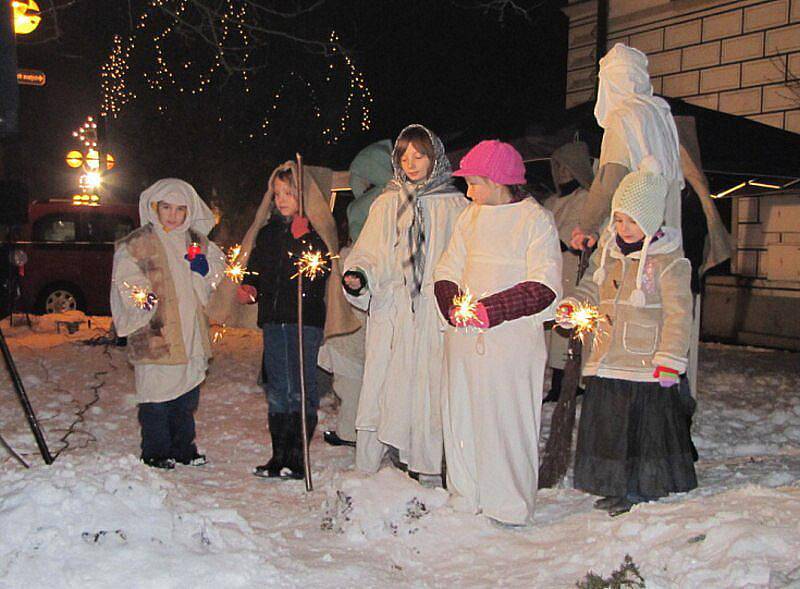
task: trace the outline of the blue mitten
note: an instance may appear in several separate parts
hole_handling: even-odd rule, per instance
[[[187,253],[184,257],[190,264],[190,270],[199,274],[204,277],[208,274],[209,270],[209,265],[205,254],[197,253],[191,261]]]

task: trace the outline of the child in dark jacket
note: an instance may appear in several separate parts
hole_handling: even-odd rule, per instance
[[[315,252],[327,258],[328,248],[306,218],[300,215],[299,204],[293,170],[287,167],[278,169],[271,177],[270,188],[274,196],[274,210],[268,223],[259,231],[248,264],[248,272],[237,294],[240,303],[258,303],[258,325],[262,329],[264,346],[263,361],[269,410],[268,421],[274,454],[266,464],[255,467],[254,474],[263,477],[303,478],[303,468],[298,328],[297,263],[305,252]],[[304,379],[307,396],[306,413],[308,440],[316,427],[319,398],[316,381],[317,354],[322,341],[326,315],[325,296],[328,273],[327,265],[323,265],[316,277],[303,276],[302,306]]]

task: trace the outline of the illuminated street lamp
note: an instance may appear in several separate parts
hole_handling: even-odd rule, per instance
[[[90,171],[82,174],[79,180],[79,187],[86,193],[94,193],[102,184],[102,178],[100,173],[96,171]]]
[[[78,178],[78,182],[81,193],[73,197],[73,204],[96,206],[99,202],[99,197],[96,193],[103,183],[103,170],[100,165],[101,157],[98,147],[97,124],[91,116],[72,134],[81,144],[81,149],[68,151],[65,161],[69,167],[79,169],[83,172]],[[109,153],[105,153],[105,170],[111,170],[116,164],[114,156]]]
[[[41,20],[41,15],[39,7],[35,0],[13,0],[11,2],[14,14],[14,30],[16,34],[23,35],[32,33],[38,26]]]
[[[77,168],[83,166],[83,153],[77,150],[72,150],[67,153],[65,160],[68,166],[72,168]]]

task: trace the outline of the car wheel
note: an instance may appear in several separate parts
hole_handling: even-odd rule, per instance
[[[55,313],[60,313],[79,309],[78,295],[67,288],[63,287],[57,287],[50,291],[44,298],[43,304],[44,312],[48,314]]]

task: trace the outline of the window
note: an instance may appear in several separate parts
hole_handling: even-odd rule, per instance
[[[47,215],[39,219],[34,223],[33,230],[33,241],[63,242],[74,242],[77,238],[77,216],[65,213],[66,214],[55,214]]]
[[[134,222],[128,217],[113,215],[87,215],[85,222],[87,240],[94,243],[103,242],[110,243],[122,238],[134,229]]]

